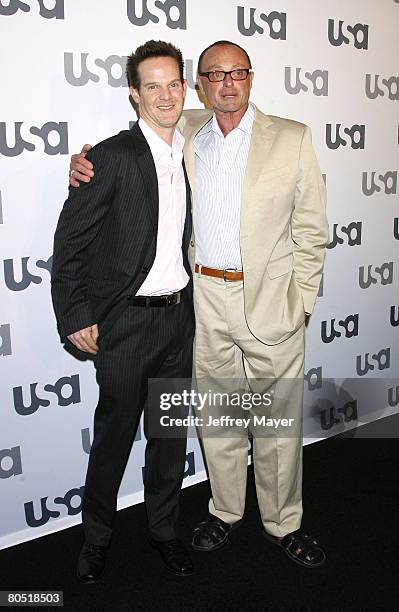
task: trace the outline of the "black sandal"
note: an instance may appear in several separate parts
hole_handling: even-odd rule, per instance
[[[324,552],[316,540],[311,536],[298,531],[286,535],[280,540],[264,531],[263,534],[266,539],[284,550],[288,557],[301,566],[309,568],[317,568],[324,564],[326,557]]]
[[[193,533],[192,548],[198,551],[205,552],[209,552],[217,549],[223,546],[227,541],[231,531],[238,527],[242,521],[240,520],[233,524],[228,524],[213,515],[209,515],[208,519],[198,524]]]

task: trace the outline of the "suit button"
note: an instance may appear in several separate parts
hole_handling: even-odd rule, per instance
[[[143,266],[142,269],[142,273],[144,274],[148,274],[149,270],[150,269],[146,266]]]
[[[192,239],[190,242],[190,246],[193,247],[195,246],[195,243]]]

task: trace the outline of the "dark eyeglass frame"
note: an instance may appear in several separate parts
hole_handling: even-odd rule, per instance
[[[215,70],[217,71],[201,72],[199,74],[200,76],[207,77],[210,82],[223,82],[227,74],[230,76],[233,81],[239,81],[246,80],[251,72],[251,68],[237,68],[231,71]],[[209,76],[216,73],[223,73],[223,79],[216,79],[212,80]],[[245,78],[234,78],[232,74],[236,72],[245,72]]]

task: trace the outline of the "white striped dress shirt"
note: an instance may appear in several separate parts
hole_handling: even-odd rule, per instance
[[[204,266],[222,269],[230,268],[243,269],[240,251],[240,219],[245,173],[255,112],[251,102],[239,125],[225,137],[221,131],[215,116],[204,126],[194,138],[196,194],[194,216],[194,229],[196,245],[196,262]]]
[[[154,160],[158,182],[159,208],[156,254],[154,262],[146,279],[135,295],[155,296],[174,293],[184,288],[190,280],[183,264],[182,249],[182,239],[186,215],[186,188],[183,168],[182,166],[184,138],[176,129],[171,146],[158,136],[142,118],[139,118],[139,126],[150,148]]]

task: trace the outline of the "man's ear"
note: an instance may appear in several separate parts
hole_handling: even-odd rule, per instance
[[[202,82],[197,72],[196,85],[196,89],[198,97],[201,103],[207,108],[212,108],[207,99],[204,89],[202,85]]]
[[[202,82],[200,77],[197,72],[196,81],[197,87],[196,89],[200,91],[203,96],[205,97],[204,88],[203,90]]]
[[[249,76],[250,80],[250,90],[252,87],[254,77],[254,73],[252,70]]]
[[[140,98],[139,91],[131,86],[130,85],[129,90],[130,94],[133,100],[136,104],[139,104],[140,102]]]

